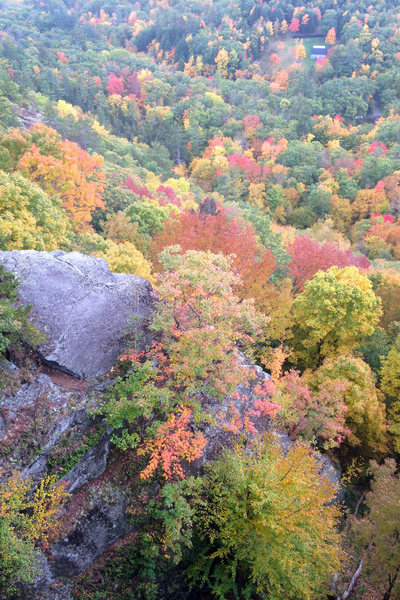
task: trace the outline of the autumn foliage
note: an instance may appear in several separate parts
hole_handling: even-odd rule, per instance
[[[322,358],[351,351],[363,337],[372,334],[381,314],[381,300],[375,296],[370,281],[353,266],[340,269],[334,265],[325,272],[319,270],[312,279],[306,282],[304,291],[296,296],[293,305],[295,323],[294,330],[294,345],[297,356],[307,366],[318,366]]]
[[[201,432],[192,432],[190,428],[191,415],[192,411],[187,407],[182,407],[176,413],[169,416],[165,424],[160,425],[155,435],[144,441],[142,445],[138,450],[139,455],[150,455],[150,460],[147,466],[141,473],[141,478],[147,479],[153,476],[157,468],[161,467],[164,477],[168,479],[179,478],[184,477],[181,461],[185,460],[189,462],[201,457],[203,449],[207,442],[207,440]]]
[[[129,321],[114,343],[130,346],[99,387],[92,381],[74,382],[82,390],[95,386],[93,401],[106,421],[113,448],[103,475],[77,491],[73,503],[115,501],[114,486],[124,482],[123,499],[140,514],[140,527],[108,552],[103,571],[98,564],[81,578],[72,594],[81,600],[126,598],[131,592],[140,600],[172,596],[183,572],[169,570],[159,509],[166,488],[176,503],[175,520],[168,512],[169,524],[179,539],[183,516],[187,516],[185,563],[193,597],[244,600],[394,599],[400,596],[398,501],[399,483],[395,464],[384,459],[400,455],[400,33],[398,2],[343,2],[335,0],[214,1],[154,0],[147,2],[18,2],[2,2],[0,37],[0,251],[63,251],[90,254],[103,268],[144,277],[153,287],[150,322]],[[37,349],[44,339],[28,322],[29,309],[19,304],[16,282],[0,268],[0,386],[7,402],[0,401],[0,435],[6,421],[0,458],[7,465],[45,450],[51,472],[61,473],[58,458],[71,466],[87,449],[84,421],[57,441],[45,416],[55,412],[50,393],[14,412],[14,390],[20,382],[35,390],[44,372]],[[32,580],[35,548],[44,547],[57,534],[55,504],[44,502],[19,474],[0,473],[0,586],[9,579]],[[315,452],[339,460],[344,471],[361,463],[357,482],[346,476],[348,513],[358,501],[361,542],[352,528],[350,558],[340,572],[334,488],[323,480]],[[347,591],[340,580],[348,575],[352,560],[362,560],[365,569],[355,589]],[[327,56],[311,61],[310,47],[325,41]],[[64,411],[75,411],[79,393],[74,389]],[[110,278],[137,284],[135,276]],[[55,374],[54,385],[68,377]]]
[[[157,265],[157,256],[163,248],[172,245],[179,244],[183,252],[190,249],[202,251],[220,252],[226,256],[231,256],[232,266],[240,278],[235,288],[238,294],[243,298],[254,298],[257,306],[262,307],[273,292],[273,287],[268,281],[274,271],[276,263],[270,250],[264,248],[257,240],[255,232],[252,226],[239,217],[228,215],[223,207],[218,206],[214,214],[208,214],[200,210],[196,212],[184,211],[174,219],[167,221],[159,235],[154,240],[151,247],[153,262]]]
[[[400,480],[395,459],[388,458],[380,465],[375,461],[371,461],[369,471],[372,477],[371,489],[366,495],[366,503],[367,512],[361,520],[353,520],[353,532],[362,543],[366,550],[365,555],[366,566],[364,580],[372,594],[388,599],[396,599],[400,591],[400,581],[398,575],[400,571],[400,547],[399,532],[400,522],[398,506],[400,494]]]
[[[336,40],[336,32],[334,27],[330,28],[327,34],[325,39],[325,43],[332,46],[335,44]]]
[[[195,535],[203,542],[200,546],[192,577],[196,580],[206,576],[208,585],[217,597],[228,598],[232,594],[250,597],[262,591],[277,600],[290,600],[322,598],[324,590],[340,561],[339,537],[335,528],[341,511],[329,501],[336,493],[333,485],[320,476],[318,462],[305,447],[296,446],[284,452],[277,440],[272,437],[254,443],[245,448],[239,446],[233,451],[226,451],[207,469],[194,500],[196,511],[194,517]]]
[[[72,220],[80,227],[85,227],[90,222],[92,213],[95,209],[104,207],[101,195],[104,188],[104,174],[102,170],[103,161],[102,157],[94,155],[93,157],[83,150],[75,143],[67,141],[59,142],[59,148],[62,158],[43,155],[35,144],[22,156],[18,163],[18,167],[25,176],[37,183],[46,191],[50,193],[56,193],[62,198],[62,206]]]
[[[50,536],[54,537],[60,529],[60,523],[59,516],[61,509],[67,498],[64,484],[55,482],[55,478],[50,476],[44,477],[35,488],[30,478],[22,476],[17,470],[0,484],[0,592],[9,593],[13,588],[13,583],[17,580],[32,584],[38,568],[38,556],[34,550],[38,547],[46,548]]]
[[[205,392],[222,396],[234,388],[240,380],[242,372],[237,360],[237,343],[240,339],[243,348],[249,347],[267,324],[268,320],[255,309],[253,300],[241,300],[233,291],[240,283],[240,277],[230,270],[231,259],[220,254],[201,251],[187,250],[184,254],[179,246],[165,248],[160,256],[164,269],[158,279],[158,292],[163,301],[160,305],[153,322],[153,328],[157,331],[163,331],[171,363],[170,367],[178,382],[184,385],[187,391],[201,393],[203,387]]]
[[[152,477],[159,468],[166,477],[184,477],[182,462],[199,458],[206,441],[202,434],[192,432],[191,426],[210,418],[204,404],[211,399],[218,402],[228,394],[233,393],[239,383],[255,378],[254,372],[242,361],[237,346],[238,342],[246,352],[262,333],[268,322],[267,318],[257,311],[252,300],[241,300],[233,291],[240,281],[238,276],[230,270],[231,258],[209,252],[189,250],[183,253],[179,245],[164,248],[159,257],[164,270],[158,277],[157,292],[160,299],[153,319],[152,328],[162,339],[146,351],[128,351],[121,359],[132,363],[134,369],[125,380],[119,381],[104,412],[110,424],[118,428],[127,423],[131,426],[114,442],[124,448],[139,446],[139,453],[150,457],[150,461],[142,472],[142,478]],[[276,412],[276,407],[261,391],[253,408],[260,415]],[[135,432],[134,427],[144,418],[147,426],[144,440]],[[227,417],[233,428],[235,415]]]
[[[27,178],[36,183],[46,192],[50,195],[54,194],[61,198],[63,208],[74,223],[82,229],[90,223],[92,212],[97,208],[104,208],[102,193],[104,189],[105,176],[103,170],[104,159],[99,155],[90,155],[75,143],[68,140],[63,141],[60,135],[53,130],[40,124],[32,126],[28,131],[12,130],[0,138],[0,146],[2,150],[2,162],[6,170],[18,170]]]
[[[331,243],[320,244],[314,241],[307,235],[296,237],[293,243],[289,244],[287,248],[288,252],[293,259],[289,266],[295,283],[295,287],[296,291],[302,291],[306,282],[314,276],[317,271],[325,271],[331,267],[336,266],[340,268],[353,265],[361,269],[368,269],[370,263],[367,258],[362,256],[358,257],[353,255],[351,251],[341,251],[335,244]]]

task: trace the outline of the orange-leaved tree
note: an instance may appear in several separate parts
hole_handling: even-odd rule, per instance
[[[75,224],[79,227],[86,227],[90,222],[93,211],[97,208],[104,208],[102,196],[105,185],[105,177],[103,169],[103,158],[96,154],[91,155],[73,142],[64,139],[54,130],[42,124],[32,126],[28,131],[12,130],[0,137],[0,165],[7,171],[17,170],[22,172],[24,176],[36,183],[46,192],[60,197],[62,201],[62,206]]]
[[[175,414],[171,414],[165,423],[159,426],[154,436],[146,439],[138,451],[138,455],[145,455],[150,454],[150,461],[140,475],[142,479],[147,479],[151,477],[159,466],[162,466],[163,474],[166,479],[175,477],[180,478],[184,478],[184,474],[181,462],[183,460],[190,462],[201,457],[203,449],[207,442],[205,436],[200,432],[193,432],[190,427],[190,422],[192,414],[192,410],[188,407],[183,407]]]
[[[334,27],[330,28],[327,34],[325,39],[325,43],[332,46],[335,44],[336,40],[336,31]]]
[[[66,140],[59,142],[59,148],[63,155],[61,159],[51,156],[43,155],[35,144],[21,157],[17,166],[30,180],[37,182],[47,193],[55,193],[62,198],[62,206],[66,211],[69,217],[80,227],[86,227],[90,222],[92,213],[97,208],[105,208],[101,195],[104,189],[105,176],[102,168],[104,159],[98,155],[91,156],[76,143]]]

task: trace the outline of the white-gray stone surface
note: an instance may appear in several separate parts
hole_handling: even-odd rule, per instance
[[[107,262],[103,259],[85,255],[76,252],[66,253],[61,251],[45,252],[29,250],[0,252],[0,261],[6,269],[14,273],[19,281],[19,299],[24,304],[32,306],[31,318],[37,327],[47,336],[45,342],[39,349],[42,356],[48,364],[80,378],[97,377],[107,372],[114,364],[119,354],[126,348],[131,335],[140,346],[152,311],[152,287],[146,279],[130,274],[118,274],[110,272]]]

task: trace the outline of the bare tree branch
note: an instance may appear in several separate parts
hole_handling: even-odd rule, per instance
[[[342,595],[338,596],[337,596],[336,600],[347,600],[351,594],[356,585],[358,579],[361,574],[363,565],[363,560],[362,558],[357,569],[353,575],[347,588],[343,593]]]

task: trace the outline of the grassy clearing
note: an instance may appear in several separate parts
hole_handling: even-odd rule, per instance
[[[286,69],[295,62],[294,50],[296,45],[295,40],[290,36],[277,36],[279,37],[270,38],[268,42],[268,47],[259,62],[261,68],[263,72],[271,76],[279,70]],[[279,64],[273,64],[270,59],[272,54],[277,54],[280,60]]]
[[[267,49],[259,62],[262,72],[272,76],[279,70],[286,69],[296,62],[295,53],[296,46],[301,42],[304,44],[306,51],[306,57],[302,62],[303,66],[306,70],[310,70],[315,62],[309,58],[311,50],[314,45],[323,45],[323,39],[314,37],[298,39],[289,35],[273,37],[269,39]],[[278,64],[273,64],[270,59],[272,54],[276,54],[280,60]]]

